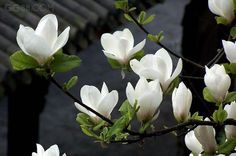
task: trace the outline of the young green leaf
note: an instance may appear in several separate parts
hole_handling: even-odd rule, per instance
[[[75,86],[78,81],[78,76],[73,76],[68,82],[64,83],[64,84],[63,86],[64,90],[68,90],[74,86],[74,84]]]
[[[227,118],[227,112],[223,109],[223,105],[222,104],[218,107],[220,108],[214,112],[213,115],[213,120],[216,122],[223,123]]]
[[[231,37],[235,38],[236,36],[236,27],[232,27],[230,31],[230,33]]]
[[[234,149],[236,145],[236,139],[227,139],[227,141],[223,144],[219,146],[218,151],[219,153],[224,154],[230,154]]]
[[[204,98],[207,102],[216,103],[216,102],[210,91],[206,86],[203,90],[203,96]]]
[[[111,66],[113,69],[122,69],[122,65],[117,61],[113,59],[109,58],[107,58],[108,62]]]
[[[133,20],[129,14],[125,13],[124,14],[125,19],[126,19],[131,22],[133,22]]]
[[[127,11],[129,10],[128,0],[116,0],[115,3],[115,7],[116,9],[120,9],[126,12]]]
[[[150,23],[155,19],[155,15],[150,15],[150,16],[146,18],[143,22],[143,25],[149,24]]]
[[[227,19],[224,18],[220,16],[216,16],[215,18],[218,25],[219,24],[228,25],[228,23]]]
[[[232,101],[236,101],[236,92],[235,91],[233,92],[228,93],[224,100],[224,104],[234,102]]]
[[[10,56],[10,61],[12,66],[14,70],[19,71],[23,70],[36,68],[40,66],[39,65],[37,61],[31,57],[27,55],[21,51],[18,51],[16,52]]]
[[[140,24],[144,24],[143,23],[146,17],[146,12],[145,11],[141,11],[138,17],[138,19],[137,19]]]
[[[80,66],[81,62],[81,59],[77,56],[73,55],[69,55],[62,53],[58,53],[54,55],[54,60],[51,62],[50,67],[53,72],[66,72],[71,70]]]

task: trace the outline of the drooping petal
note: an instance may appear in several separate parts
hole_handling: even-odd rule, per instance
[[[74,103],[76,108],[83,113],[87,114],[88,115],[92,114],[85,108],[83,107],[78,103],[76,102]]]
[[[133,87],[130,82],[129,82],[126,88],[126,95],[129,102],[132,106],[134,106],[136,98],[135,95],[135,91]]]
[[[230,41],[228,41],[222,40],[222,42],[226,56],[228,60],[232,63],[236,63],[236,44]]]
[[[65,45],[67,42],[69,38],[70,27],[67,27],[58,37],[53,47],[53,54],[52,55],[55,53],[64,46],[65,46]]]
[[[145,47],[146,39],[145,39],[139,43],[130,50],[128,52],[128,58],[130,58],[136,53],[143,49],[144,45]]]
[[[55,24],[50,18],[47,18],[43,20],[38,24],[38,26],[35,31],[35,33],[36,35],[41,37],[41,38],[47,42],[51,49],[52,49],[57,39],[58,34],[56,25]]]
[[[109,118],[112,111],[116,105],[118,101],[118,92],[114,90],[113,91],[107,94],[99,103],[97,110],[103,115]]]

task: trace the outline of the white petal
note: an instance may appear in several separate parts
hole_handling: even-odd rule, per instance
[[[113,33],[114,36],[120,39],[123,38],[128,40],[129,41],[129,45],[130,49],[133,48],[134,44],[134,40],[133,36],[131,32],[128,28],[126,28],[122,31],[117,31]]]
[[[185,135],[185,143],[188,149],[193,152],[193,153],[197,155],[201,153],[203,151],[202,146],[195,136],[194,131],[191,131]]]
[[[155,91],[147,92],[149,91],[144,91],[140,98],[138,98],[138,106],[140,106],[140,107],[137,113],[138,120],[142,122],[143,121],[151,120],[156,112],[158,107],[159,107],[162,100],[162,96],[159,92]]]
[[[155,56],[159,58],[159,59],[164,61],[164,62],[167,67],[166,66],[165,70],[161,70],[164,71],[165,71],[166,79],[168,76],[168,79],[171,75],[172,73],[173,63],[172,65],[172,60],[170,56],[167,51],[163,48],[159,49],[155,54]]]
[[[65,152],[62,156],[66,156]]]
[[[142,64],[137,60],[136,59],[132,59],[130,62],[130,66],[133,71],[138,75],[140,75],[140,73],[143,69],[144,71],[144,68]]]
[[[109,33],[106,33],[102,35],[101,38],[101,44],[103,48],[105,51],[110,53],[114,55],[117,55],[117,53],[119,50],[118,43],[119,45],[119,39],[114,36],[113,35]]]
[[[58,28],[58,22],[57,17],[53,14],[48,14],[43,17],[41,19],[38,24],[39,27],[41,24],[44,24],[44,22],[49,20],[52,21],[56,28],[57,30]]]
[[[222,45],[223,43],[224,50],[226,54],[227,59],[232,63],[236,63],[236,44],[230,41],[228,41],[222,40]]]
[[[130,50],[129,50],[128,54],[128,58],[132,58],[134,54],[138,52],[143,49],[144,45],[145,47],[146,39],[145,39],[139,43],[133,48]]]
[[[164,88],[167,89],[171,82],[181,73],[183,65],[182,63],[182,59],[179,59],[179,60],[176,67],[174,72],[170,78],[171,79],[168,79],[165,83],[165,84]]]
[[[233,20],[235,15],[234,14],[234,5],[233,0],[226,0],[228,1],[221,0],[220,2],[219,0],[221,10],[222,10],[223,15],[222,16],[224,17],[230,22]]]
[[[129,82],[126,88],[126,95],[129,102],[132,106],[134,106],[136,98],[135,95],[135,91],[133,87],[130,82]]]
[[[43,147],[39,144],[36,144],[37,148],[37,153],[39,156],[43,155],[45,151]]]
[[[105,97],[109,92],[109,91],[105,82],[104,81],[102,87],[101,91],[102,97]]]
[[[26,32],[28,33],[25,33],[23,43],[25,49],[29,55],[36,59],[39,63],[40,64],[44,64],[49,57],[50,57],[52,52],[51,49],[45,41],[40,37],[30,32]]]
[[[64,46],[65,46],[65,45],[67,42],[69,38],[70,27],[67,27],[58,37],[55,44],[54,43],[53,50],[53,54],[52,55],[55,53]]]
[[[35,31],[35,34],[39,36],[45,40],[47,42],[51,49],[52,49],[57,39],[58,34],[56,25],[54,24],[53,20],[49,19],[51,18],[47,18],[43,20],[38,24],[38,26]]]
[[[216,5],[217,1],[215,0],[208,0],[208,6],[211,12],[217,15],[220,15],[221,14],[221,10],[217,4]]]
[[[86,85],[82,87],[80,91],[80,95],[83,103],[91,107],[96,110],[98,104],[100,100],[101,94],[100,96],[100,92],[96,87],[92,86],[90,86]]]
[[[83,113],[84,113],[88,115],[90,115],[90,113],[86,108],[82,107],[79,103],[76,102],[74,103],[76,108]]]
[[[60,154],[59,149],[57,145],[54,145],[52,146],[48,149],[45,151],[45,156],[59,156]]]
[[[122,58],[121,58],[117,55],[104,50],[103,51],[105,56],[111,59],[116,60],[119,62],[122,62],[123,61]]]
[[[98,106],[98,109],[97,110],[103,115],[109,118],[112,111],[116,105],[118,101],[118,92],[115,90],[113,90],[113,91],[106,95],[100,102]]]
[[[145,92],[147,92],[151,91],[151,87],[149,87],[149,85],[146,79],[141,77],[137,83],[135,89],[135,96],[138,97],[142,96]]]
[[[33,29],[29,27],[25,27],[22,25],[20,25],[19,30],[18,28],[16,39],[18,44],[22,51],[28,55],[29,55],[25,48],[23,43],[24,43],[25,34],[29,32],[33,34],[34,32],[34,30]]]
[[[119,50],[118,48],[117,54],[119,57],[120,55],[120,58],[124,61],[122,62],[126,62],[129,61],[130,57],[129,59],[127,51],[128,53],[129,50],[129,41],[125,39],[121,38],[123,39],[119,39],[118,46]]]

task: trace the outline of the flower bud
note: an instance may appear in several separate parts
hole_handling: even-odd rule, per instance
[[[215,64],[214,66],[209,69],[207,66],[205,67],[206,71],[206,73],[204,77],[204,81],[207,87],[210,91],[212,95],[215,99],[217,101],[222,102],[224,99],[227,93],[231,83],[231,80],[228,74],[227,75],[225,69],[223,65]]]
[[[236,63],[236,52],[235,54],[236,48],[236,43],[229,41],[222,40],[222,42],[226,56],[230,63]]]
[[[126,95],[129,102],[132,106],[134,106],[136,102],[139,109],[137,113],[137,117],[139,121],[143,123],[147,122],[151,120],[155,120],[157,118],[158,114],[158,109],[163,98],[163,94],[158,80],[153,81],[149,82],[144,78],[140,78],[137,84],[136,85],[135,90],[133,87],[129,82],[126,88]]]
[[[191,91],[187,88],[183,82],[181,82],[178,87],[179,88],[175,88],[172,94],[172,100],[173,112],[175,117],[178,122],[182,122],[186,121],[189,117],[190,115],[189,113],[192,101],[192,95]]]
[[[208,0],[208,6],[211,12],[226,19],[228,23],[230,23],[234,20],[235,16],[234,11],[234,4],[233,0]]]
[[[236,102],[234,101],[233,103],[232,101],[230,105],[226,105],[224,108],[224,109],[227,113],[227,118],[230,118],[236,120]],[[225,128],[226,137],[229,139],[236,139],[236,126],[230,125],[226,125]]]

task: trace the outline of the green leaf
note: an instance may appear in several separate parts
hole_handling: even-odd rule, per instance
[[[127,11],[129,10],[128,0],[116,0],[115,3],[115,7],[116,9],[120,9],[126,12]]]
[[[23,70],[36,68],[40,66],[39,65],[37,61],[33,58],[25,54],[21,51],[18,51],[14,53],[10,56],[10,61],[12,66],[14,70],[19,71]]]
[[[191,119],[196,120],[203,120],[203,116],[199,116],[199,112],[195,112],[191,117]]]
[[[231,73],[230,68],[230,64],[228,63],[224,63],[223,65],[225,69],[227,74]]]
[[[216,101],[212,95],[210,91],[206,86],[203,90],[203,96],[204,98],[207,102],[216,103]]]
[[[234,38],[236,37],[236,27],[232,27],[230,31],[230,35]]]
[[[102,128],[106,123],[107,122],[102,120],[101,122],[96,125],[93,129],[95,131],[96,131]]]
[[[236,63],[230,63],[229,66],[230,73],[236,75]]]
[[[229,25],[227,24],[229,24],[227,20],[227,19],[224,18],[219,16],[217,16],[215,17],[217,24]]]
[[[78,81],[78,76],[73,76],[68,82],[64,83],[63,88],[64,90],[68,90],[74,86],[74,84],[75,86]]]
[[[66,72],[71,70],[80,66],[81,63],[81,59],[77,56],[73,55],[69,55],[62,53],[56,53],[54,56],[54,60],[51,62],[50,67],[53,72]]]
[[[126,128],[129,123],[130,120],[129,120],[127,115],[125,115],[123,116],[117,120],[114,124],[109,130],[107,134],[107,137],[110,138],[115,135],[120,133]]]
[[[140,60],[145,54],[144,50],[141,50],[135,54],[132,58],[133,59],[135,59]]]
[[[111,66],[113,69],[122,69],[123,65],[122,65],[116,60],[109,58],[107,58],[108,62]]]
[[[125,13],[124,14],[125,19],[126,19],[131,22],[133,22],[133,20],[129,14]]]
[[[141,11],[138,17],[138,19],[137,19],[140,24],[144,24],[143,23],[146,17],[146,12],[145,11]]]
[[[164,38],[163,31],[160,32],[156,35],[148,34],[148,36],[147,36],[150,41],[157,43],[161,42]]]
[[[220,108],[214,112],[213,115],[213,120],[216,122],[223,123],[227,118],[227,112],[223,109],[223,105],[222,104],[218,107]]]
[[[97,135],[90,130],[89,127],[88,127],[84,125],[80,125],[82,132],[88,136],[97,138]]]
[[[85,125],[87,127],[91,127],[95,124],[91,121],[90,116],[86,115],[88,114],[83,113],[79,113],[77,116],[76,121],[81,125]]]
[[[179,77],[176,77],[171,83],[168,88],[165,92],[164,94],[171,94],[176,87],[178,87],[178,86],[180,82],[180,81]]]
[[[154,20],[156,15],[151,15],[148,17],[143,21],[143,25],[149,24],[150,23]]]
[[[236,101],[236,91],[228,93],[226,97],[225,96],[224,104],[234,102],[232,101]]]
[[[119,109],[119,112],[123,115],[127,114],[128,113],[133,111],[133,109],[128,100],[125,100]]]
[[[236,139],[227,139],[227,140],[224,144],[220,145],[218,149],[219,153],[224,154],[230,154],[234,149],[236,145]]]

